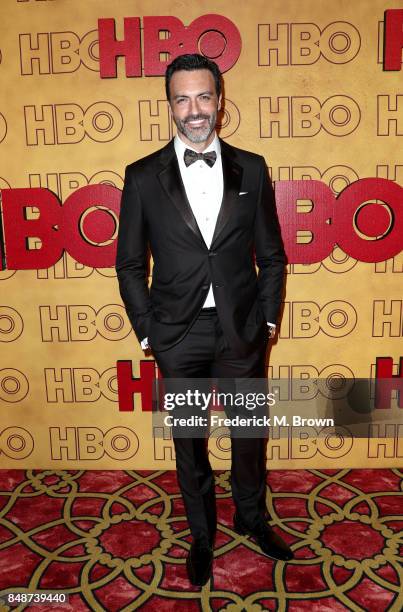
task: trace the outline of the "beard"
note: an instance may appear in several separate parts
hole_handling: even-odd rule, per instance
[[[214,130],[217,119],[217,111],[215,111],[210,115],[202,114],[190,115],[183,120],[173,117],[178,130],[181,133],[191,142],[195,143],[201,143],[206,141]],[[193,128],[188,125],[188,121],[202,120],[200,119],[205,119],[208,123],[206,127],[198,128]]]

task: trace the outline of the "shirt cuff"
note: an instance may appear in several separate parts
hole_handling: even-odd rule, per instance
[[[270,323],[272,322],[267,322],[267,325],[270,327],[274,329],[276,329],[276,324]]]

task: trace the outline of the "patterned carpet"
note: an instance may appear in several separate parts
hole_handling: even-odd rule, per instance
[[[262,610],[328,612],[345,610],[379,612],[403,609],[403,579],[401,563],[403,515],[402,472],[396,469],[368,470],[324,470],[273,471],[268,474],[268,508],[275,528],[293,548],[296,559],[289,563],[275,562],[261,555],[251,541],[234,533],[232,526],[233,509],[228,472],[216,472],[219,530],[216,543],[213,580],[202,589],[190,585],[186,576],[185,560],[190,540],[175,473],[158,471],[40,471],[0,470],[0,599],[9,591],[20,592],[59,590],[69,594],[69,604],[21,605],[13,610],[108,611],[196,611],[257,612]],[[0,610],[11,609],[0,605]]]

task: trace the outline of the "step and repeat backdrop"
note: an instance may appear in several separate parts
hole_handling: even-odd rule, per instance
[[[196,3],[146,0],[10,0],[1,3],[0,76],[1,227],[0,316],[0,468],[175,468],[170,428],[153,436],[152,387],[159,375],[152,355],[144,355],[129,324],[119,295],[114,263],[120,200],[125,165],[164,146],[175,134],[164,93],[164,72],[168,60],[183,52],[199,52],[217,61],[224,74],[226,99],[219,126],[220,136],[234,145],[264,155],[275,185],[277,206],[289,263],[284,308],[279,335],[270,347],[268,378],[289,380],[288,397],[303,404],[333,384],[382,377],[395,381],[381,410],[396,413],[403,374],[402,349],[402,177],[403,94],[402,83],[403,9],[394,1],[253,0],[247,3],[201,1]],[[403,462],[402,428],[397,417],[375,424],[375,416],[364,437],[353,437],[347,424],[337,431],[313,422],[295,428],[273,427],[268,442],[268,465],[274,468],[396,466]],[[229,467],[230,439],[224,435],[209,438],[212,463],[217,470]]]

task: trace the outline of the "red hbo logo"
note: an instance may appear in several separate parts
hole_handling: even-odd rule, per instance
[[[186,27],[179,18],[172,16],[147,16],[143,18],[143,31],[141,36],[140,17],[124,17],[124,36],[122,40],[117,40],[115,32],[115,20],[111,18],[98,19],[99,33],[99,54],[101,78],[116,77],[117,71],[117,58],[123,56],[125,60],[125,70],[128,77],[142,77],[142,61],[144,66],[144,76],[159,76],[164,75],[167,64],[180,54],[189,53],[200,53],[216,61],[222,72],[228,71],[237,61],[241,51],[241,36],[235,24],[226,17],[214,13],[198,17]],[[143,57],[141,51],[141,38],[143,42]]]

